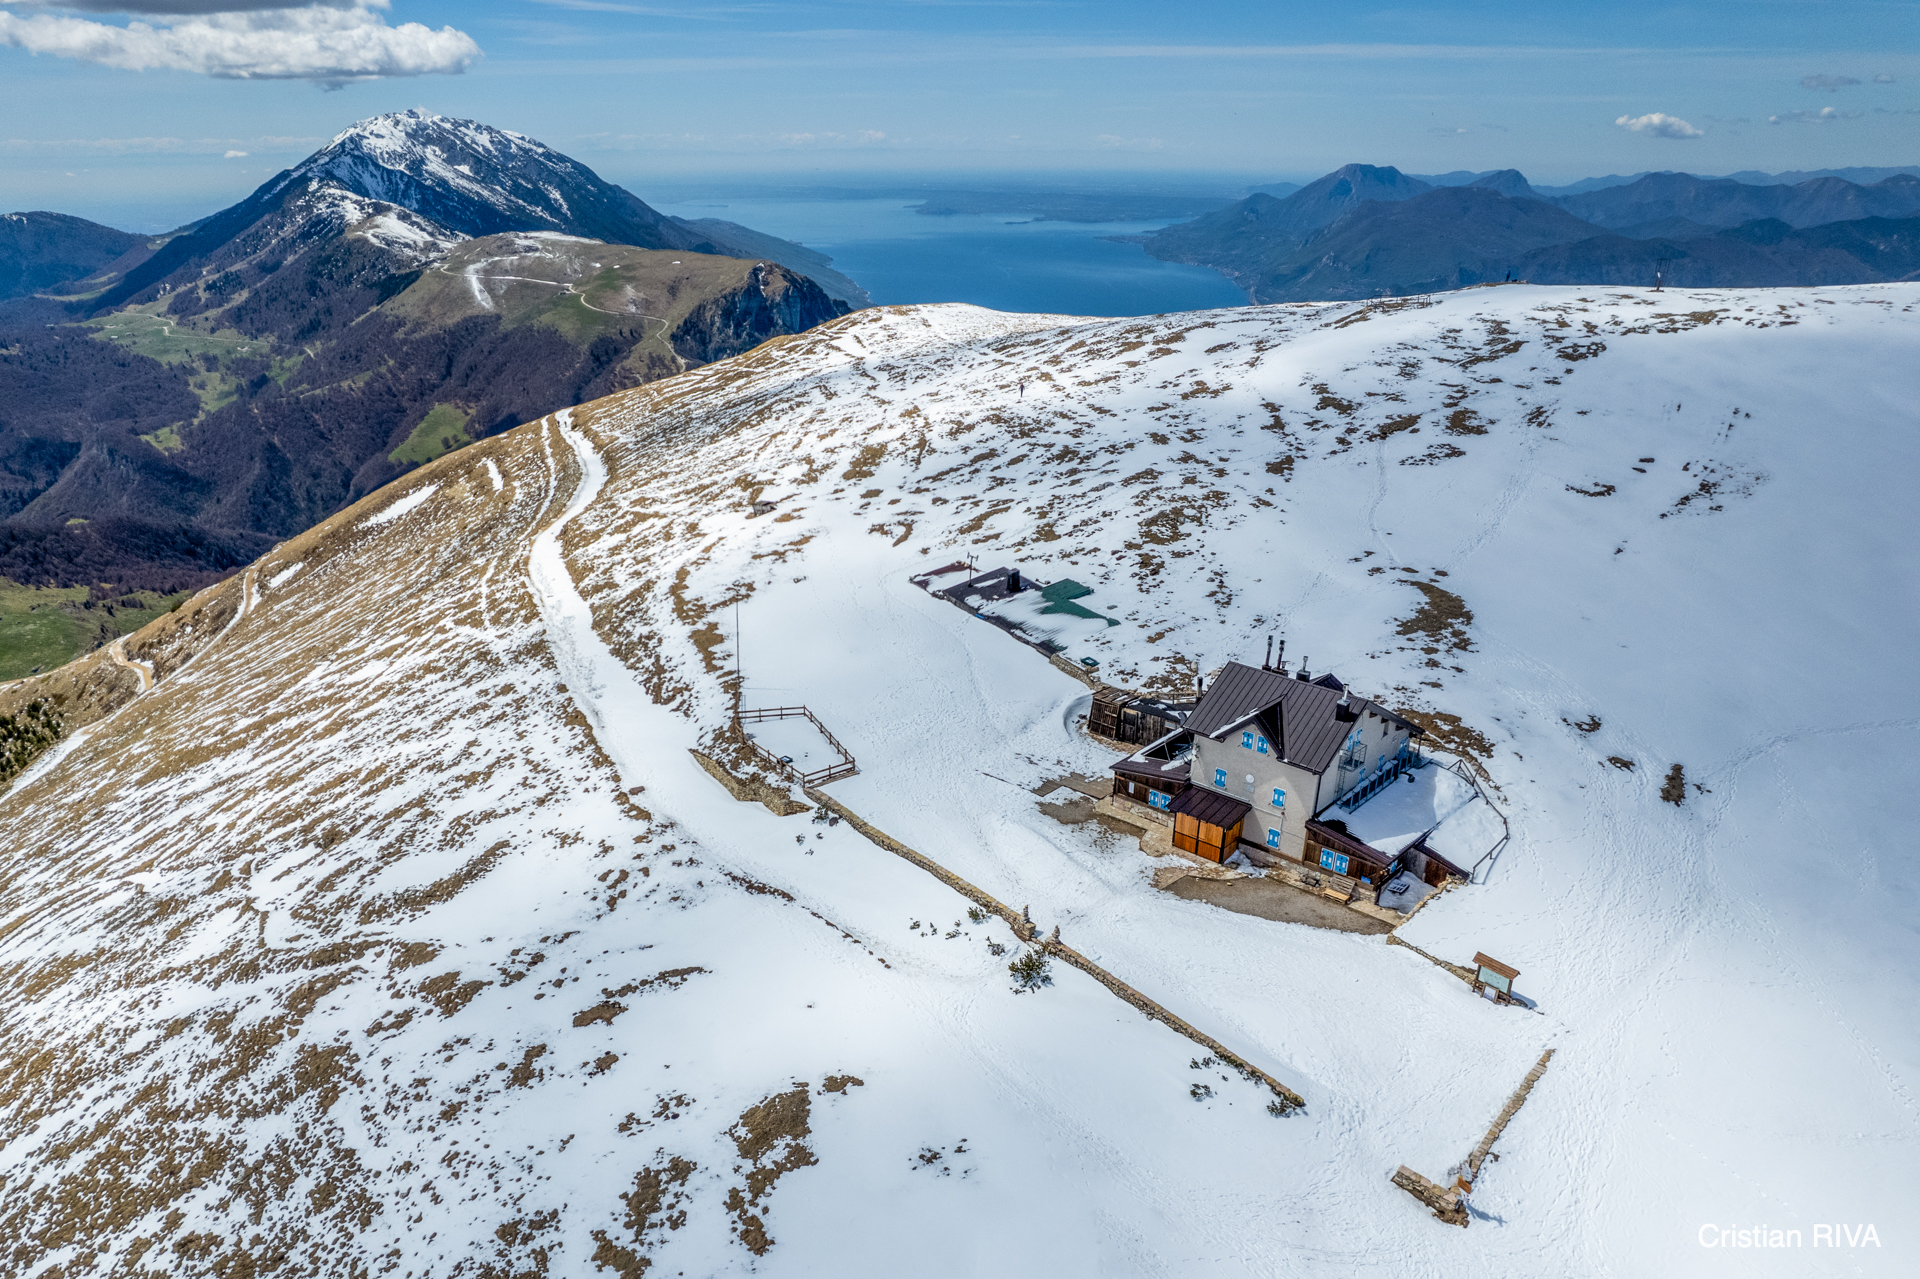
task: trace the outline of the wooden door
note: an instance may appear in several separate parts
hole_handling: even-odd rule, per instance
[[[1173,843],[1176,849],[1192,853],[1202,853],[1199,843],[1200,823],[1190,815],[1176,813],[1174,817]]]

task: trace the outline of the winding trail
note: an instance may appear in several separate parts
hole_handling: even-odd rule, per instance
[[[110,645],[108,651],[111,660],[117,665],[134,671],[140,680],[142,693],[148,692],[154,687],[155,681],[154,667],[151,663],[129,658],[123,653],[127,637],[123,636]]]
[[[616,318],[635,318],[654,321],[662,326],[661,337],[667,332],[667,322],[664,318],[639,312],[614,312],[595,306],[577,286],[577,282],[553,280],[536,277],[496,274],[481,274],[478,268],[485,263],[475,263],[457,274],[466,281],[476,300],[490,310],[494,309],[491,296],[479,287],[479,282],[496,280],[542,284],[561,289],[565,293],[576,297],[587,309]],[[441,274],[456,278],[456,272],[448,271],[443,263],[435,269]]]

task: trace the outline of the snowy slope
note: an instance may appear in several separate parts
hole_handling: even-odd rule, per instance
[[[162,678],[0,798],[4,1073],[0,1078],[0,1215],[26,1274],[91,1253],[181,1270],[289,1255],[329,1275],[390,1256],[418,1273],[764,1273],[1360,1274],[1895,1274],[1916,1188],[1915,869],[1897,826],[1919,700],[1902,664],[1914,620],[1914,554],[1896,519],[1915,460],[1917,286],[1691,294],[1501,287],[1414,300],[1092,322],[938,307],[872,310],[451,454],[327,522],[127,647]],[[1403,946],[1223,912],[1159,892],[1132,842],[1045,815],[1025,786],[1114,758],[1074,730],[1087,690],[1009,637],[911,585],[909,576],[965,555],[1095,587],[1083,603],[1124,623],[1084,629],[1075,647],[1116,681],[1172,688],[1285,632],[1289,652],[1398,707],[1459,717],[1442,735],[1482,758],[1514,834],[1487,876],[1428,905],[1400,935],[1454,963],[1481,949],[1514,964],[1539,1013],[1490,1007]],[[732,800],[687,754],[720,740],[734,703],[811,706],[861,765],[830,792],[881,828],[995,894],[1304,1095],[1304,1115],[1271,1119],[1266,1096],[1068,968],[1038,994],[1009,993],[1003,923],[968,923],[964,898],[853,833]],[[1402,1162],[1436,1178],[1465,1156],[1544,1047],[1557,1055],[1482,1174],[1468,1231],[1441,1226],[1385,1179]],[[1703,1250],[1701,1225],[1876,1223],[1881,1249]],[[1658,796],[1676,762],[1689,783],[1679,807]]]

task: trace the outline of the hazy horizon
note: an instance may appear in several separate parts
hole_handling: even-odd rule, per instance
[[[1902,165],[1920,160],[1920,31],[1907,4],[1754,5],[1719,1],[1680,8],[1520,10],[1485,0],[1372,10],[1231,2],[1174,9],[1138,1],[886,4],[862,0],[781,0],[754,6],[666,6],[598,0],[290,0],[147,0],[137,23],[106,0],[0,0],[0,206],[123,220],[174,225],[229,205],[360,118],[416,106],[529,134],[642,196],[671,183],[903,181],[913,174],[972,184],[1020,173],[1051,184],[1124,174],[1158,183],[1303,181],[1355,160],[1420,173],[1516,168],[1541,185],[1666,168],[1705,174]]]
[[[1304,185],[1334,170],[1276,173],[1125,170],[957,170],[916,172],[828,171],[745,171],[735,174],[650,174],[642,170],[627,171],[586,161],[602,177],[655,206],[699,200],[743,200],[766,197],[823,200],[889,198],[912,200],[940,191],[1075,192],[1125,192],[1217,197],[1224,203],[1244,197],[1251,188],[1291,183]],[[16,203],[0,209],[0,213],[46,209],[146,235],[174,230],[233,205],[257,187],[259,182],[238,193],[227,192],[217,199],[187,191],[150,197],[114,190],[59,206]],[[1596,170],[1548,177],[1521,170],[1533,186],[1552,188],[1591,178],[1622,177],[1661,169],[1648,169],[1626,174]],[[1391,165],[1412,176],[1435,177],[1459,170],[1423,170]],[[1879,165],[1821,167],[1920,168],[1920,164],[1905,165],[1895,162]],[[1387,166],[1387,161],[1363,158],[1349,162]],[[1727,175],[1675,169],[1711,179]]]

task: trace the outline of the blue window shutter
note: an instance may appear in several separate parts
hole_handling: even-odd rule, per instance
[[[1281,788],[1274,788],[1272,803],[1275,807],[1284,809],[1285,801],[1285,791]]]
[[[1279,847],[1281,835],[1280,830],[1269,828],[1267,832],[1267,847],[1276,849]]]
[[[1221,768],[1214,771],[1214,786],[1223,788],[1227,785],[1225,769]]]
[[[1258,753],[1265,754],[1269,753],[1268,741],[1263,735],[1257,738],[1257,748]]]
[[[1243,731],[1242,736],[1241,744],[1244,749],[1253,749],[1253,734],[1249,731]]]

